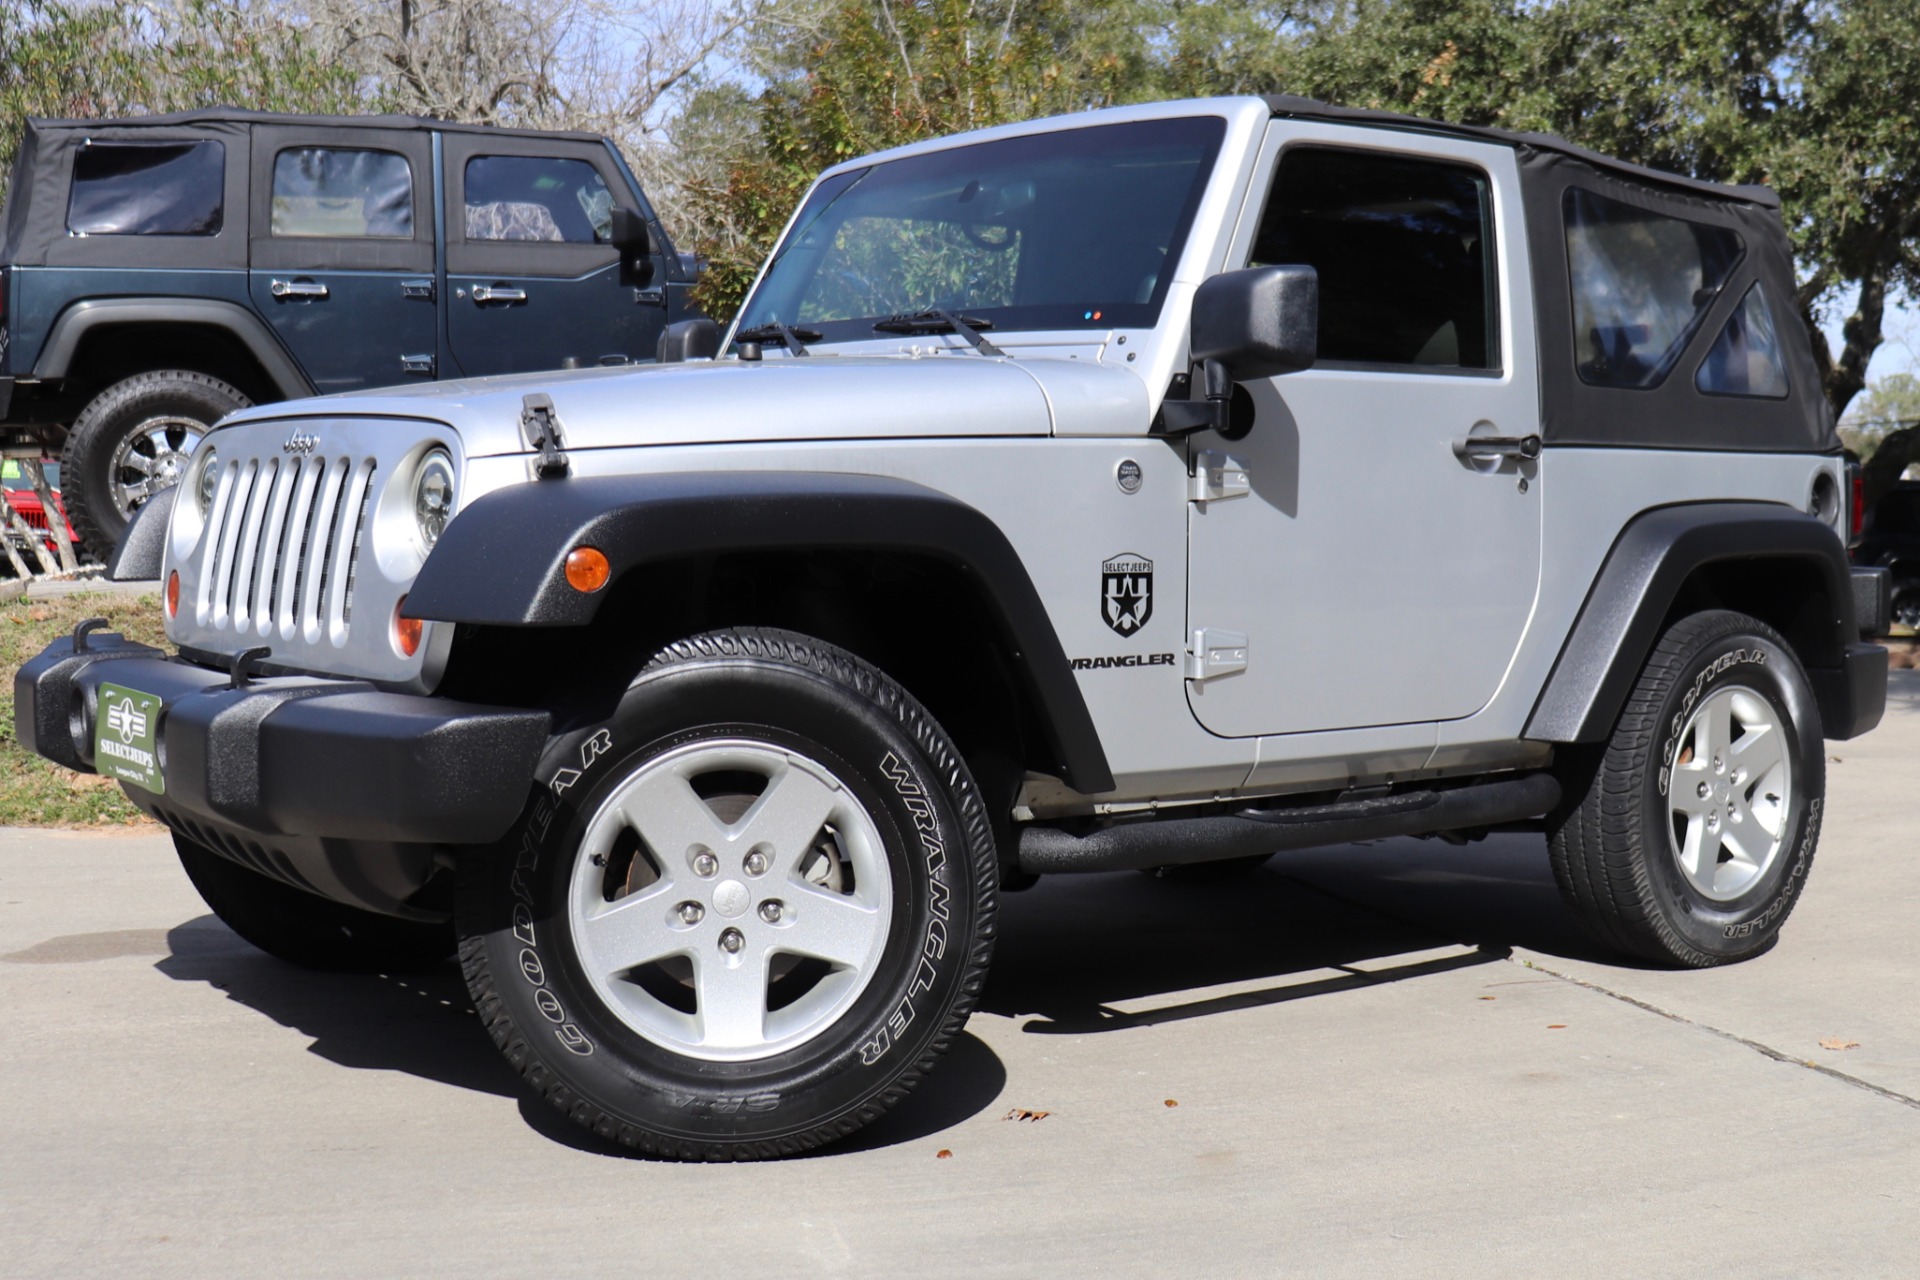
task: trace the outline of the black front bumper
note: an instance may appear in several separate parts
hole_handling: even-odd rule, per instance
[[[547,712],[463,704],[440,698],[385,692],[363,681],[299,677],[250,680],[236,689],[229,674],[98,632],[80,642],[63,637],[22,667],[15,679],[16,735],[21,744],[70,769],[93,773],[94,720],[100,683],[109,682],[161,698],[156,745],[165,786],[164,795],[127,785],[128,796],[157,819],[191,834],[201,826],[308,847],[330,842],[472,844],[498,839],[522,812],[551,723]]]

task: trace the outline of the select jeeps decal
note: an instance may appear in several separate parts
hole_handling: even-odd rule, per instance
[[[1137,633],[1152,616],[1153,562],[1135,553],[1123,552],[1103,562],[1101,569],[1102,617],[1110,628],[1123,637],[1129,637]]]
[[[916,1014],[913,998],[931,989],[937,976],[937,962],[943,959],[947,945],[950,891],[944,882],[945,849],[939,834],[937,814],[924,789],[901,759],[889,750],[879,766],[913,816],[926,868],[929,918],[927,930],[922,942],[919,962],[908,989],[880,1029],[860,1047],[861,1064],[870,1066],[883,1057],[911,1024]]]

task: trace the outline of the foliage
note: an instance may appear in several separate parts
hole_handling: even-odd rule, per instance
[[[17,668],[60,635],[69,634],[82,618],[106,616],[110,629],[137,641],[155,645],[165,644],[157,596],[132,597],[121,594],[80,594],[44,599],[13,599],[0,606],[0,826],[91,826],[142,823],[146,819],[123,795],[119,785],[96,775],[72,773],[21,747],[13,735],[14,716],[13,683]]]
[[[1138,77],[1138,65],[1111,43],[1117,6],[1102,2],[1072,4],[1058,0],[840,0],[795,54],[798,64],[778,73],[757,104],[760,147],[735,157],[720,181],[696,182],[691,191],[694,215],[718,231],[703,244],[709,263],[698,297],[713,315],[728,316],[739,306],[764,255],[812,179],[820,170],[856,156],[939,135],[1051,114],[1113,104]]]

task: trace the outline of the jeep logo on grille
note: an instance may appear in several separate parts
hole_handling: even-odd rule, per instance
[[[296,432],[283,443],[282,448],[283,453],[299,456],[310,454],[317,449],[319,442],[317,435]]]

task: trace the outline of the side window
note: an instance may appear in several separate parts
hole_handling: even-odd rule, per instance
[[[1320,274],[1319,360],[1423,368],[1498,369],[1496,269],[1491,248],[1492,214],[1489,181],[1483,173],[1465,165],[1316,147],[1296,147],[1284,152],[1250,258],[1254,265],[1309,265]]]
[[[1567,191],[1563,206],[1572,294],[1575,358],[1580,378],[1590,385],[1648,389],[1661,384],[1688,344],[1703,317],[1745,251],[1737,232],[1667,216],[1573,188]]]
[[[475,156],[465,165],[465,236],[468,241],[537,241],[592,244],[610,243],[613,195],[593,165],[583,160],[516,156]]]
[[[282,149],[274,158],[270,231],[274,237],[310,237],[411,239],[414,233],[412,172],[406,158],[396,153],[373,150],[310,147]]]
[[[68,231],[74,235],[148,235],[213,236],[222,229],[224,190],[224,145],[216,139],[167,143],[86,142],[75,155],[67,221]]]
[[[1763,288],[1756,282],[1748,291],[1739,308],[1732,315],[1695,375],[1698,390],[1708,394],[1779,399],[1787,396],[1789,387],[1776,328]]]

